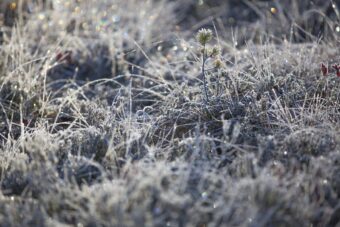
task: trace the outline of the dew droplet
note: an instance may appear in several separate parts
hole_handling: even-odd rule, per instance
[[[340,33],[340,26],[337,26],[335,30],[336,32]]]
[[[17,3],[15,2],[11,2],[13,3],[10,3],[9,7],[11,10],[15,10],[17,7]]]
[[[45,15],[43,14],[39,14],[39,17],[38,15],[39,20],[44,20],[45,19]]]
[[[112,16],[112,20],[115,24],[116,23],[120,21],[120,17],[118,16]]]
[[[275,7],[271,7],[270,11],[271,11],[272,14],[276,14],[277,13],[277,9]]]

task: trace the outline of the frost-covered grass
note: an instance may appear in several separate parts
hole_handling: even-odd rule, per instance
[[[59,0],[2,1],[0,7],[0,97],[0,226],[255,226],[340,226],[340,79],[332,66],[340,63],[340,7],[335,1],[321,0],[254,1],[222,0],[201,1],[187,0]],[[195,40],[196,32],[202,27],[213,30],[213,37],[207,49],[215,45],[220,49],[218,69],[214,59],[202,57],[202,45]],[[328,68],[327,76],[322,74],[321,62]],[[203,78],[202,59],[206,59]],[[203,79],[207,82],[204,90]]]

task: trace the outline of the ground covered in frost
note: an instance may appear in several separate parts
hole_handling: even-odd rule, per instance
[[[0,226],[255,226],[340,226],[340,77],[336,67],[340,62],[340,6],[329,0],[246,1],[232,0],[101,0],[32,0],[14,1],[5,0],[0,3],[0,184]],[[200,28],[212,29],[213,37],[209,45],[220,48],[218,68],[215,59],[207,59],[205,66],[207,101],[203,84],[202,63],[202,48],[194,36]]]

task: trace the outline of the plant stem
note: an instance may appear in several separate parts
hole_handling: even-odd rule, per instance
[[[203,52],[202,67],[202,72],[204,85],[202,86],[204,86],[204,90],[205,94],[206,102],[209,103],[209,99],[207,89],[207,83],[205,73],[205,67],[206,55],[205,44],[203,47]]]

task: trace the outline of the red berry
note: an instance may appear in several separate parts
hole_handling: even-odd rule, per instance
[[[56,60],[59,62],[65,61],[68,64],[72,64],[73,62],[72,55],[72,51],[68,51],[68,50],[64,52],[59,52],[56,56]]]
[[[335,65],[331,66],[336,70],[336,73],[337,77],[340,77],[340,65]]]
[[[27,119],[23,119],[23,122],[24,126],[28,126],[29,122]]]
[[[323,76],[327,76],[328,74],[328,68],[323,62],[321,65],[321,70],[323,74]]]
[[[62,61],[61,60],[63,56],[63,55],[60,51],[56,56],[56,60],[58,61]]]
[[[72,64],[73,62],[72,55],[72,51],[65,51],[65,54],[63,59],[65,59],[68,64]]]

